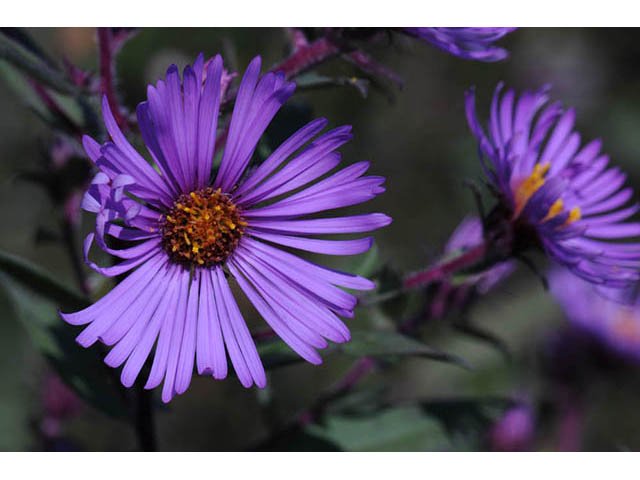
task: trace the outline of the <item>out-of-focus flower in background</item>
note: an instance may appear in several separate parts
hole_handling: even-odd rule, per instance
[[[535,92],[525,91],[517,100],[514,90],[504,91],[501,82],[496,88],[491,105],[487,136],[478,120],[475,110],[475,94],[473,89],[466,94],[466,112],[470,128],[478,140],[482,165],[498,196],[499,204],[489,216],[488,236],[492,247],[506,256],[516,255],[532,247],[540,246],[553,259],[588,281],[613,287],[624,287],[639,278],[640,243],[626,241],[640,235],[640,222],[624,222],[638,210],[638,204],[624,207],[632,196],[632,188],[623,188],[627,176],[617,168],[607,168],[610,158],[601,152],[601,140],[594,140],[580,148],[580,136],[574,129],[575,109],[564,110],[557,101],[541,109],[548,102],[547,87]]]
[[[629,296],[635,296],[634,292],[628,290],[612,289],[605,291],[594,288],[593,284],[576,277],[565,269],[555,268],[550,272],[549,279],[551,292],[556,300],[563,308],[571,324],[589,334],[601,344],[611,351],[634,361],[640,361],[640,302],[637,296],[629,302]]]
[[[48,438],[54,438],[61,436],[61,423],[74,417],[81,413],[85,407],[84,403],[79,399],[77,395],[66,386],[56,374],[48,373],[46,376],[43,387],[42,396],[43,419],[40,424],[41,430],[44,436]]]
[[[490,448],[494,451],[526,451],[532,448],[535,435],[535,416],[529,405],[525,404],[519,404],[506,411],[502,417],[493,425],[488,435]]]
[[[426,41],[451,54],[462,58],[490,62],[505,60],[508,56],[508,52],[504,49],[493,44],[516,29],[509,27],[455,27],[451,28],[437,27],[408,27],[401,29],[406,33]]]
[[[307,215],[362,203],[384,192],[384,177],[363,177],[370,163],[358,162],[315,182],[338,166],[342,156],[335,150],[351,139],[351,127],[338,127],[316,138],[328,121],[318,118],[296,132],[243,179],[260,138],[275,114],[294,92],[295,84],[285,81],[285,73],[268,73],[260,78],[260,56],[250,62],[239,88],[219,169],[211,183],[223,68],[220,55],[207,63],[201,54],[192,66],[185,67],[182,80],[176,65],[169,68],[165,79],[148,88],[148,100],[136,108],[142,137],[159,171],[150,166],[127,141],[114,118],[106,96],[103,100],[103,117],[112,141],[101,145],[85,135],[85,151],[100,169],[84,198],[83,209],[96,213],[96,231],[85,240],[85,262],[99,273],[111,277],[137,269],[99,301],[84,310],[61,316],[72,325],[88,325],[76,340],[86,348],[99,340],[108,345],[115,345],[104,361],[113,368],[124,364],[121,379],[125,387],[133,385],[153,347],[158,342],[146,388],[154,388],[164,380],[162,398],[166,403],[189,387],[195,362],[198,372],[219,379],[227,377],[227,351],[242,385],[265,387],[266,376],[258,353],[226,278],[230,274],[273,330],[299,355],[315,365],[323,362],[316,349],[328,347],[325,338],[338,343],[350,340],[349,330],[338,316],[352,317],[357,298],[337,286],[363,290],[375,288],[373,281],[322,267],[269,244],[329,255],[351,255],[365,252],[372,246],[372,237],[344,240],[308,239],[307,235],[361,233],[389,225],[391,218],[380,213],[342,217],[303,219]],[[118,265],[102,268],[87,259],[94,239],[103,251],[125,260]],[[120,251],[107,246],[105,235],[125,241],[142,242]],[[146,203],[129,198],[128,192]]]

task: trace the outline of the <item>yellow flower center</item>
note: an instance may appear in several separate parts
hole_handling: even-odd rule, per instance
[[[543,164],[536,164],[532,173],[519,184],[514,193],[514,201],[515,207],[513,215],[513,219],[518,218],[526,206],[531,197],[544,185],[550,166],[548,161]],[[541,224],[557,216],[565,211],[563,199],[557,199],[549,209],[546,215],[541,221]],[[581,212],[579,207],[573,207],[569,212],[569,216],[563,225],[557,228],[563,228],[575,221],[581,218]]]
[[[189,265],[194,264],[198,266],[211,266],[223,262],[237,246],[247,224],[242,218],[235,204],[220,189],[216,190],[209,188],[181,195],[163,220],[162,229],[164,248],[174,262]]]

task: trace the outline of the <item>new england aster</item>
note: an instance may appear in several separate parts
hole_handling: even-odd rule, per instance
[[[542,246],[548,256],[589,282],[612,287],[622,287],[639,278],[640,243],[627,241],[640,234],[640,223],[625,221],[639,209],[637,204],[624,207],[633,194],[631,188],[622,188],[627,177],[617,168],[608,168],[609,157],[601,153],[601,140],[595,140],[581,147],[580,135],[573,130],[575,115],[574,109],[563,110],[559,103],[548,104],[547,87],[535,92],[525,91],[518,99],[511,88],[504,93],[501,82],[497,87],[491,103],[487,136],[476,117],[474,90],[466,93],[466,114],[471,130],[478,140],[482,165],[499,198],[499,205],[490,217],[503,219],[502,233],[488,232],[497,237],[505,254],[509,255],[534,245]]]
[[[85,239],[84,252],[87,263],[97,272],[110,277],[133,271],[101,300],[81,311],[61,315],[70,325],[88,325],[76,339],[85,348],[98,341],[114,346],[104,361],[113,368],[125,364],[120,379],[125,386],[132,386],[155,344],[155,352],[146,388],[154,388],[164,380],[162,398],[166,403],[189,387],[195,362],[198,373],[221,379],[227,376],[227,353],[242,385],[265,387],[266,379],[262,363],[231,289],[228,277],[232,277],[272,329],[299,355],[315,365],[322,361],[316,350],[327,346],[326,340],[347,342],[351,335],[339,316],[352,317],[356,298],[339,287],[361,290],[374,288],[372,281],[312,263],[278,247],[335,255],[359,254],[371,248],[372,237],[344,240],[309,238],[316,235],[366,232],[387,225],[392,219],[382,214],[305,219],[307,215],[365,202],[383,192],[383,177],[363,176],[370,164],[362,161],[329,174],[341,161],[336,149],[351,139],[351,126],[338,127],[317,137],[328,121],[318,118],[297,131],[252,172],[247,168],[259,139],[280,107],[294,93],[295,83],[285,82],[283,73],[268,73],[260,78],[260,56],[251,61],[241,81],[229,127],[228,138],[218,171],[212,175],[223,65],[220,55],[205,64],[201,54],[192,66],[184,68],[182,79],[176,66],[170,66],[164,79],[148,87],[148,99],[136,108],[141,133],[154,165],[147,162],[130,144],[119,129],[105,99],[102,113],[111,140],[101,145],[86,135],[83,140],[86,152],[100,170],[84,198],[83,209],[96,213],[96,230]],[[124,260],[113,267],[100,267],[87,259],[94,239],[102,250]],[[105,235],[136,245],[120,250],[112,249],[105,243]]]
[[[507,58],[509,52],[492,44],[516,29],[515,28],[503,27],[454,27],[450,28],[438,27],[406,27],[402,29],[405,33],[429,42],[435,46],[451,54],[462,58],[490,62],[499,61]]]
[[[640,297],[636,294],[634,299],[630,302],[628,298],[630,292],[623,289],[610,289],[605,296],[595,289],[593,285],[573,275],[564,268],[553,268],[549,275],[550,290],[555,299],[563,308],[571,324],[590,334],[603,345],[613,352],[635,361],[640,361]]]

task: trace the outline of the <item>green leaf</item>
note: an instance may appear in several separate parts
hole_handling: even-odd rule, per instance
[[[6,289],[8,295],[13,301],[16,314],[28,333],[34,346],[49,362],[64,382],[89,404],[111,416],[122,418],[129,416],[128,404],[125,391],[118,381],[117,372],[106,365],[102,360],[103,354],[97,345],[86,350],[75,342],[78,331],[71,326],[64,323],[57,314],[55,306],[21,287],[1,273],[2,284]]]
[[[22,45],[3,33],[0,33],[0,57],[48,87],[62,93],[74,93],[77,89],[69,82],[64,74],[48,65],[43,59]]]
[[[332,344],[320,352],[325,356],[338,352],[357,358],[366,357],[374,357],[388,359],[399,357],[413,356],[451,363],[470,369],[469,365],[460,357],[437,350],[426,345],[417,340],[392,331],[375,331],[353,330],[351,340],[343,344]],[[277,339],[258,344],[257,349],[265,369],[269,370],[303,362],[304,360],[281,340]]]
[[[425,415],[418,407],[394,407],[365,418],[356,418],[337,415],[328,415],[323,425],[314,424],[307,427],[307,431],[336,444],[342,449],[350,451],[403,451],[450,450],[451,446],[446,434],[439,422]]]
[[[100,130],[97,125],[97,115],[95,109],[85,96],[80,94],[72,95],[61,94],[37,84],[32,83],[26,74],[5,60],[0,59],[0,74],[9,87],[29,110],[30,110],[51,128],[65,132],[73,137],[77,136],[81,132],[95,133]],[[36,86],[39,90],[40,94],[36,90]]]
[[[23,103],[26,107],[32,110],[42,119],[47,123],[51,123],[53,119],[44,104],[27,81],[25,75],[15,67],[5,61],[0,59],[0,74],[6,83],[13,92]]]
[[[359,255],[356,261],[347,271],[366,278],[373,276],[380,266],[380,256],[378,247],[375,242],[368,251],[362,255]]]
[[[281,340],[273,340],[258,345],[257,350],[265,369],[268,370],[302,362],[304,360]]]
[[[332,344],[320,352],[325,356],[338,352],[357,358],[366,357],[373,357],[389,359],[396,357],[414,356],[452,363],[467,368],[471,368],[462,358],[432,348],[416,340],[393,331],[369,331],[353,330],[351,340],[343,344]],[[277,339],[259,344],[257,349],[265,369],[269,370],[303,362],[303,359],[281,340]]]
[[[388,385],[376,383],[370,385],[357,387],[332,400],[325,410],[328,414],[336,414],[347,417],[361,417],[373,415],[389,407],[385,397],[389,389]]]
[[[374,357],[416,356],[455,364],[467,368],[471,367],[460,357],[440,351],[428,346],[417,340],[393,331],[366,331],[354,330],[352,333],[352,338],[350,342],[341,345],[341,351],[349,355],[356,357],[365,357],[369,356]]]
[[[338,451],[342,450],[336,443],[329,439],[306,430],[301,426],[297,426],[277,436],[258,446],[255,450],[262,451],[290,451],[301,452]]]
[[[509,398],[501,397],[491,397],[480,399],[444,399],[420,401],[420,406],[423,412],[441,423],[455,445],[460,449],[468,450],[481,448],[487,433],[491,426],[496,423],[515,402]]]
[[[315,72],[311,72],[298,76],[296,79],[296,84],[298,88],[305,89],[313,89],[324,88],[332,86],[350,86],[356,89],[363,98],[367,97],[370,84],[370,81],[366,79],[353,76],[351,77],[332,77],[321,75]]]
[[[15,42],[19,44],[42,60],[51,67],[55,69],[55,63],[37,43],[35,40],[25,29],[16,27],[0,27],[0,32]]]
[[[50,273],[38,266],[24,259],[6,252],[0,251],[0,271],[4,272],[11,278],[37,293],[52,301],[60,308],[74,310],[85,308],[89,302],[87,298],[75,290],[61,283]]]
[[[498,350],[505,358],[508,362],[513,358],[507,345],[503,340],[493,333],[466,320],[459,322],[454,322],[453,327],[458,331],[470,337],[485,343]]]

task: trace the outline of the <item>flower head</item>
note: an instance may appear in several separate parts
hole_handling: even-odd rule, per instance
[[[318,135],[328,122],[318,118],[297,131],[255,169],[247,169],[259,139],[283,103],[294,93],[295,84],[285,81],[284,74],[268,73],[260,77],[260,57],[256,57],[249,65],[240,84],[219,169],[213,170],[223,67],[220,55],[205,63],[201,54],[192,66],[185,67],[181,80],[177,66],[170,66],[164,79],[148,87],[148,100],[137,107],[138,123],[153,166],[133,148],[116,125],[106,98],[103,102],[103,116],[111,140],[101,145],[85,135],[84,149],[99,169],[82,203],[85,210],[96,213],[96,230],[86,238],[84,248],[87,264],[106,277],[132,272],[104,297],[83,311],[61,315],[71,325],[88,325],[76,339],[85,348],[97,341],[114,346],[104,361],[114,368],[124,364],[120,381],[131,387],[155,345],[155,352],[146,388],[154,388],[164,381],[162,399],[166,402],[189,387],[195,362],[198,372],[219,379],[227,376],[227,353],[242,385],[265,387],[266,379],[262,363],[229,284],[235,282],[271,327],[299,355],[315,365],[322,361],[316,350],[327,346],[326,339],[336,342],[349,341],[349,330],[338,316],[351,317],[357,298],[338,287],[365,290],[375,286],[365,278],[329,269],[298,257],[280,247],[331,255],[353,255],[369,250],[373,238],[345,239],[321,239],[308,236],[365,232],[387,225],[392,220],[383,213],[310,219],[305,216],[364,202],[383,192],[383,177],[363,176],[370,164],[361,161],[332,173],[342,160],[336,149],[351,139],[351,127],[343,126]],[[100,267],[87,258],[94,240],[106,252],[124,260],[111,267]],[[120,250],[107,246],[106,235],[134,245]]]
[[[573,130],[575,111],[571,109],[564,111],[559,103],[548,104],[547,87],[535,92],[524,92],[517,100],[513,89],[502,94],[503,85],[499,84],[493,97],[488,128],[489,135],[485,134],[476,116],[474,90],[468,91],[466,98],[466,113],[471,130],[478,140],[482,165],[499,196],[500,204],[495,212],[508,223],[508,249],[515,251],[535,244],[541,245],[550,257],[590,282],[616,287],[622,287],[639,278],[640,244],[627,242],[630,238],[640,235],[640,222],[624,222],[638,210],[638,205],[624,206],[632,196],[631,188],[622,188],[627,176],[617,168],[608,168],[609,157],[601,153],[601,140],[595,140],[581,147],[580,135]]]
[[[594,336],[598,341],[609,349],[633,360],[640,361],[640,295],[630,302],[626,298],[630,292],[622,289],[610,289],[605,296],[602,291],[596,291],[593,285],[573,275],[565,269],[559,268],[553,268],[549,276],[551,292],[556,300],[563,308],[569,320],[572,324]]]
[[[490,62],[499,61],[508,57],[508,51],[492,44],[516,29],[508,27],[460,27],[456,28],[428,27],[408,27],[402,29],[408,34],[429,42],[441,49],[451,54],[462,58]]]

